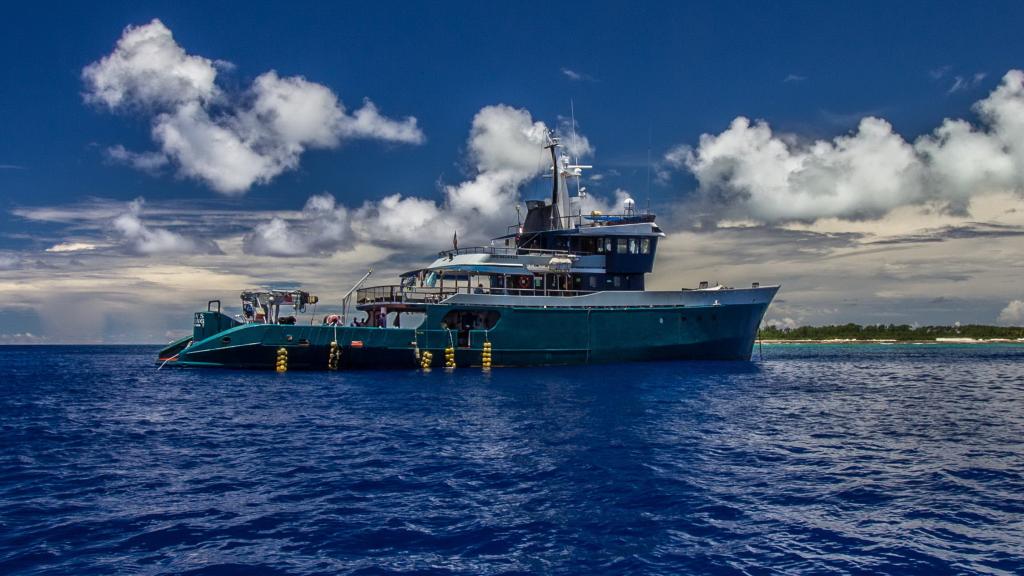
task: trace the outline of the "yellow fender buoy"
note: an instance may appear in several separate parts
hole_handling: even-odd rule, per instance
[[[481,365],[484,370],[490,370],[492,363],[492,346],[489,341],[485,341],[482,348],[481,361]]]
[[[283,373],[287,371],[288,366],[288,352],[286,348],[282,347],[277,350],[276,371],[279,373]]]
[[[328,369],[334,371],[338,369],[341,353],[341,349],[336,341],[332,341],[330,344],[330,350],[328,364]]]

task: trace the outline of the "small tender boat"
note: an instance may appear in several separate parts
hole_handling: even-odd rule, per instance
[[[625,201],[622,214],[580,214],[577,198],[569,198],[567,180],[580,177],[584,168],[558,152],[559,140],[549,133],[547,147],[551,155],[553,184],[551,199],[528,201],[526,218],[487,246],[445,250],[428,266],[404,273],[396,284],[364,287],[368,272],[343,299],[341,314],[316,317],[317,297],[301,290],[249,290],[241,293],[241,313],[233,317],[224,313],[216,300],[194,315],[193,333],[167,345],[159,354],[160,365],[245,368],[330,370],[360,368],[399,368],[523,366],[682,359],[749,360],[760,322],[779,287],[757,285],[740,289],[703,283],[698,288],[673,291],[646,291],[645,276],[652,272],[658,243],[665,236],[652,214],[638,212],[631,198]],[[351,320],[350,307],[365,313],[363,319]]]

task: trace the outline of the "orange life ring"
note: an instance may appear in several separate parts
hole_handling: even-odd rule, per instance
[[[530,276],[518,276],[518,283],[520,289],[526,289],[530,287]]]

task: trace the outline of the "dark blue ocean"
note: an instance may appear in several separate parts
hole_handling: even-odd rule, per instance
[[[765,346],[764,360],[747,363],[660,363],[558,368],[399,372],[319,373],[154,369],[155,347],[0,347],[0,574],[871,574],[1024,573],[1024,345]]]

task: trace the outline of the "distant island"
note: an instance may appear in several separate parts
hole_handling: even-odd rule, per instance
[[[1024,342],[1024,327],[1012,327],[981,325],[925,326],[897,325],[893,324],[863,325],[850,323],[841,325],[786,327],[771,325],[761,328],[760,335],[761,341],[798,342]]]

